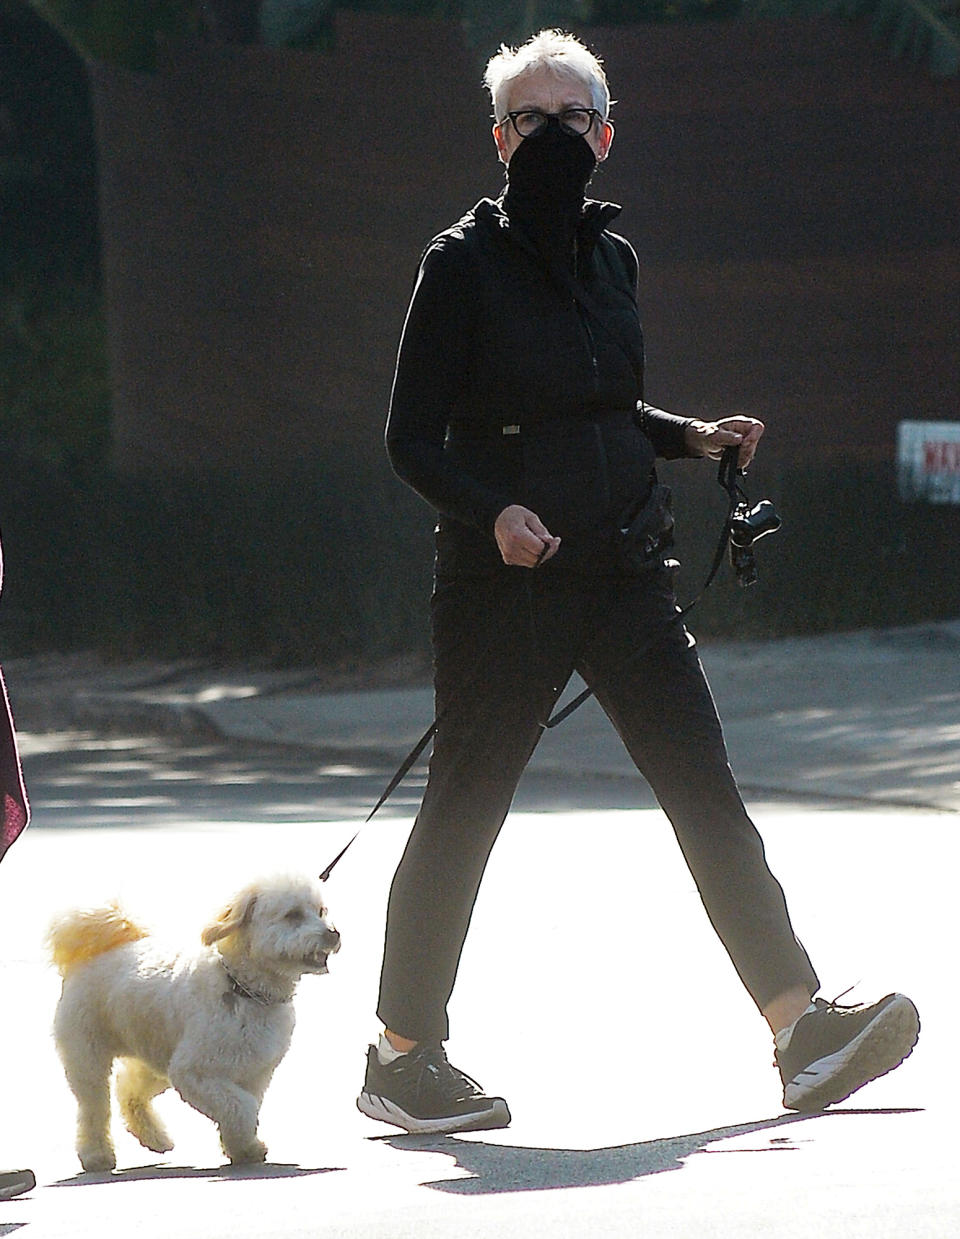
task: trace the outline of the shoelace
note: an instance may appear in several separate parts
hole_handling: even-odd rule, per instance
[[[833,1000],[813,999],[819,1010],[829,1011],[838,1013],[851,1012],[862,1010],[865,1005],[864,1003],[846,1004],[840,1004],[839,999],[850,993],[856,986],[852,985],[839,994]]]
[[[841,1019],[845,1014],[861,1011],[866,1004],[841,1004],[838,1000],[852,992],[858,982],[839,993],[833,1000],[826,1000],[818,997],[812,1000],[818,1012],[828,1012],[840,1015]],[[775,1047],[773,1065],[776,1069],[780,1066],[778,1052]],[[801,1015],[796,1023],[800,1023]],[[811,1011],[803,1014],[813,1014]]]
[[[442,1047],[437,1045],[426,1045],[411,1054],[418,1069],[416,1084],[417,1091],[427,1082],[425,1077],[429,1077],[431,1087],[439,1092],[443,1100],[450,1103],[462,1102],[482,1094],[482,1089],[478,1082],[450,1064]]]

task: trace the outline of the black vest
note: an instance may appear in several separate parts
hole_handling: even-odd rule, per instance
[[[564,539],[555,566],[596,563],[623,509],[648,491],[653,473],[654,449],[637,424],[635,407],[642,393],[643,339],[635,296],[636,259],[628,242],[604,230],[604,224],[618,209],[587,202],[579,236],[577,276],[601,314],[588,314],[549,270],[535,249],[511,231],[509,221],[498,204],[484,199],[444,236],[455,236],[469,254],[474,313],[469,368],[461,394],[452,410],[445,450],[466,473],[535,511],[550,531]],[[497,567],[500,555],[489,537],[444,516],[438,530],[438,573],[456,573]]]

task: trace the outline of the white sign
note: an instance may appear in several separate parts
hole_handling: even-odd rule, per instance
[[[905,501],[924,500],[931,503],[949,503],[960,504],[960,422],[922,422],[902,421],[898,426],[897,453],[900,498]]]

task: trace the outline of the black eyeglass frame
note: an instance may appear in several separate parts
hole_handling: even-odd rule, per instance
[[[501,127],[509,120],[518,137],[522,139],[534,136],[545,128],[551,120],[556,121],[560,128],[567,132],[576,136],[585,136],[591,132],[595,123],[604,121],[602,113],[595,108],[569,107],[558,113],[547,113],[533,108],[521,109],[508,112],[498,123]],[[563,123],[560,118],[572,112],[589,115],[590,121],[586,128],[581,132]],[[532,132],[524,134],[520,130],[517,123],[517,118],[523,115],[534,115],[542,117],[543,121]]]

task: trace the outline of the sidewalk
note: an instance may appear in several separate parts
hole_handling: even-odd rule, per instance
[[[960,620],[912,627],[757,642],[703,642],[700,650],[724,723],[733,768],[747,794],[824,797],[960,811]],[[11,660],[5,669],[20,730],[100,729],[211,734],[240,740],[315,747],[329,753],[380,761],[385,769],[396,766],[432,720],[432,696],[428,687],[321,693],[312,670],[255,671],[160,663],[107,666],[87,656]],[[630,777],[634,767],[593,699],[559,727],[545,734],[530,769],[578,775]]]

